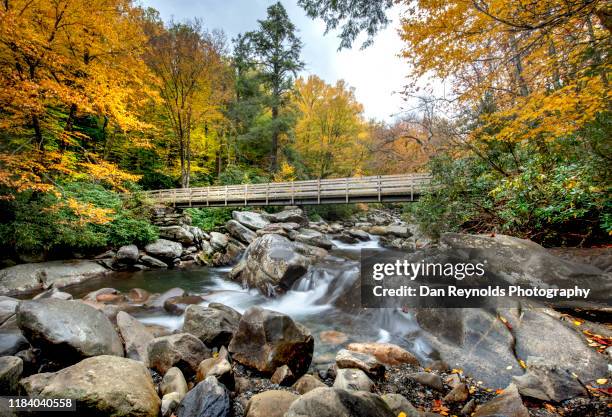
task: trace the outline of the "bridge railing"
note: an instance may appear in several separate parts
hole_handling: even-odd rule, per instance
[[[168,189],[151,191],[147,192],[149,198],[158,203],[170,204],[184,206],[262,205],[285,204],[318,204],[325,202],[384,201],[390,196],[401,197],[403,201],[412,200],[428,187],[432,176],[428,174],[406,174],[404,175],[390,175],[284,182],[201,187]]]

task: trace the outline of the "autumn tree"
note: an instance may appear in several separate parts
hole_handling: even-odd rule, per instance
[[[222,107],[226,92],[227,70],[222,57],[222,44],[211,34],[204,31],[198,20],[186,23],[171,23],[167,29],[162,28],[151,36],[149,51],[146,56],[147,63],[159,79],[159,89],[179,150],[181,186],[185,188],[189,187],[191,171],[194,132],[198,131],[205,139],[209,133],[210,124],[222,118]]]
[[[92,152],[88,138],[75,128],[75,119],[80,115],[92,115],[125,131],[143,129],[143,125],[138,115],[139,106],[150,94],[147,83],[150,79],[148,70],[141,59],[145,37],[138,22],[140,13],[128,0],[96,0],[85,2],[78,0],[27,1],[3,1],[0,7],[0,125],[4,137],[0,173],[0,184],[14,191],[36,190],[45,191],[54,189],[53,182],[54,178],[73,177],[87,173],[92,177],[116,185],[132,177],[123,175],[113,164],[103,162],[98,154]]]
[[[366,155],[366,142],[367,138],[366,125],[363,119],[363,106],[356,100],[353,89],[347,86],[345,82],[340,80],[332,87],[317,76],[311,75],[306,79],[300,78],[296,81],[294,101],[299,114],[295,129],[295,140],[294,147],[300,156],[301,162],[307,169],[310,176],[318,178],[326,178],[332,176],[350,176],[360,172]]]
[[[274,172],[278,169],[278,162],[279,136],[288,130],[287,120],[282,117],[281,111],[289,101],[289,93],[292,89],[294,79],[304,65],[300,58],[302,44],[296,33],[296,28],[290,20],[284,7],[279,2],[267,8],[267,19],[257,21],[259,25],[258,30],[245,33],[242,39],[248,46],[248,55],[245,59],[258,68],[262,75],[262,80],[269,90],[267,104],[270,109],[272,118],[271,135],[270,168]]]

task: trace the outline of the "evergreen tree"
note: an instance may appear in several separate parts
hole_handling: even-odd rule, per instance
[[[289,103],[288,92],[292,91],[294,79],[305,64],[300,59],[302,43],[296,34],[296,28],[289,18],[285,9],[282,4],[279,2],[267,8],[267,19],[258,21],[259,27],[256,31],[247,32],[241,39],[248,45],[249,59],[260,70],[263,82],[269,90],[268,105],[271,111],[272,120],[271,135],[270,168],[274,173],[278,167],[279,136],[288,130],[287,121],[281,117],[281,110]]]

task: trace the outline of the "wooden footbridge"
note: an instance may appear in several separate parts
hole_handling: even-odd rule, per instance
[[[431,178],[430,174],[405,174],[403,175],[389,175],[300,181],[201,187],[169,189],[148,191],[148,197],[156,203],[171,205],[181,208],[190,207],[253,206],[298,205],[308,205],[350,203],[394,202],[407,202],[414,201],[429,188]]]

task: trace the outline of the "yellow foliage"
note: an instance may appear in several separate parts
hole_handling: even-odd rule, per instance
[[[295,90],[294,103],[300,113],[295,129],[295,147],[301,156],[304,164],[313,176],[321,178],[332,176],[350,176],[361,170],[366,154],[366,145],[369,138],[365,122],[362,117],[363,107],[355,98],[353,89],[347,86],[344,81],[338,81],[335,86],[328,85],[321,79],[315,76],[310,76],[306,79],[300,78],[295,82]]]

